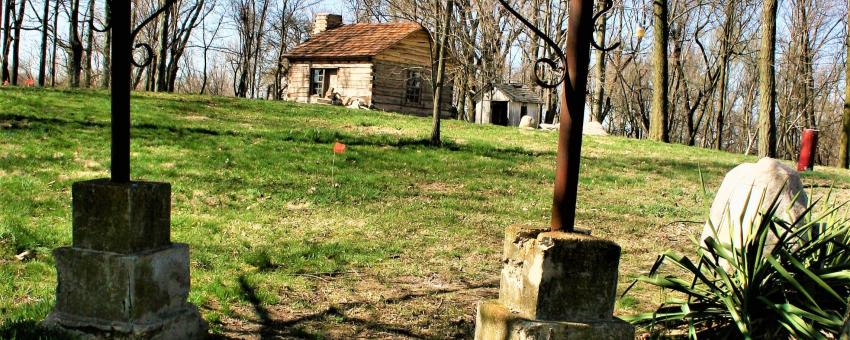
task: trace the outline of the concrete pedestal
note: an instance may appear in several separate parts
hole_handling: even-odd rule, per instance
[[[170,243],[170,185],[163,183],[134,183],[118,184],[103,180],[74,183],[73,190],[73,247],[58,248],[54,251],[58,281],[55,307],[44,323],[47,327],[57,328],[83,339],[197,339],[206,337],[206,325],[195,307],[187,302],[190,284],[189,248],[185,245]]]
[[[482,301],[477,310],[475,338],[480,340],[505,339],[634,339],[634,329],[631,325],[613,317],[616,293],[620,247],[614,243],[583,234],[555,232],[521,226],[511,226],[506,232],[499,298],[495,301]]]

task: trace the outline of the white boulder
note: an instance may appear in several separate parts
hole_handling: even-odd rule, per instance
[[[700,240],[703,245],[708,237],[714,237],[716,228],[716,240],[723,244],[739,248],[743,240],[747,240],[753,228],[753,223],[759,221],[756,217],[767,210],[776,198],[778,207],[777,217],[792,224],[804,214],[808,206],[808,199],[798,172],[772,158],[763,158],[757,163],[745,163],[731,170],[726,176],[717,194],[710,211],[710,222],[706,224]],[[771,234],[765,245],[768,251],[774,247],[777,241],[776,236]]]
[[[524,129],[535,129],[537,124],[536,125],[536,120],[532,117],[527,115],[522,117],[520,122],[519,124],[519,128]]]
[[[584,123],[583,131],[583,135],[594,136],[607,136],[608,134],[604,128],[601,123],[594,121],[589,121]]]

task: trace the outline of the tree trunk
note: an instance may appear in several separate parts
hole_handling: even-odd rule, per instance
[[[438,54],[436,79],[434,88],[433,105],[433,126],[431,138],[431,145],[437,146],[441,145],[441,137],[440,130],[441,126],[442,100],[442,95],[444,84],[446,56],[450,22],[451,24],[454,2],[453,0],[448,0],[445,13],[445,19],[441,34]]]
[[[850,20],[848,20],[848,31],[846,40],[847,56],[845,68],[846,68],[845,81],[845,100],[843,116],[843,129],[841,135],[841,140],[839,150],[839,166],[846,168],[850,168],[850,156],[848,156],[848,152],[850,152]],[[848,0],[848,5],[850,8],[850,0]]]
[[[776,100],[775,93],[775,71],[774,67],[775,59],[776,31],[776,19],[778,4],[778,0],[765,0],[763,9],[762,34],[761,47],[759,61],[759,80],[760,84],[759,95],[759,144],[758,148],[760,157],[776,157],[776,130],[775,107]]]
[[[594,70],[596,80],[595,89],[593,96],[593,104],[590,120],[601,123],[605,119],[603,111],[605,92],[605,51],[599,49],[595,49],[595,56],[596,62]],[[604,47],[606,38],[606,23],[607,15],[603,15],[598,20],[596,24],[596,41],[600,46]],[[597,10],[600,11],[604,9],[605,5],[605,1],[599,1],[597,5]]]
[[[92,65],[92,53],[94,50],[94,31],[93,27],[94,23],[94,15],[95,1],[91,0],[89,2],[87,28],[86,54],[85,65],[85,74],[84,81],[86,88],[91,88],[93,80],[92,78],[93,74]]]
[[[61,1],[57,0],[55,1],[53,9],[54,17],[52,26],[54,35],[52,41],[51,64],[51,87],[55,87],[56,81],[56,62],[57,58],[56,55],[57,50],[58,32],[59,3]]]
[[[112,31],[111,29],[105,31],[105,39],[103,47],[103,55],[102,76],[101,87],[107,90],[110,86],[111,74],[111,59]],[[110,1],[105,1],[105,7],[104,14],[106,23],[111,23],[111,10],[109,5]]]
[[[719,85],[719,110],[717,114],[716,125],[717,137],[715,143],[715,148],[719,150],[723,150],[723,143],[724,121],[726,109],[726,104],[728,89],[728,77],[729,60],[732,53],[731,48],[732,31],[734,26],[734,12],[735,2],[732,0],[727,0],[726,9],[726,21],[724,25],[721,46]]]
[[[171,9],[164,11],[160,24],[160,48],[157,60],[156,83],[156,91],[161,92],[166,92],[168,83],[167,66],[167,58],[169,43],[169,28],[171,24]],[[165,2],[164,0],[159,2],[161,7]]]
[[[6,0],[6,6],[3,13],[4,18],[3,20],[2,59],[2,74],[0,74],[0,83],[6,83],[10,80],[9,67],[9,62],[8,58],[11,41],[11,16],[14,6],[14,0]]]
[[[19,55],[21,39],[21,34],[22,26],[24,19],[25,10],[26,6],[26,0],[21,0],[18,12],[15,18],[14,33],[14,40],[15,44],[12,53],[12,59],[11,82],[12,85],[18,85],[19,61]]]
[[[653,140],[669,143],[669,120],[668,111],[669,106],[668,89],[668,62],[667,64],[669,28],[668,27],[668,7],[667,0],[654,0],[654,44],[653,59],[655,72],[653,78],[653,95],[649,138]]]
[[[46,76],[47,47],[48,41],[49,20],[50,8],[50,0],[44,0],[44,4],[42,18],[42,33],[40,49],[40,55],[38,77],[38,86],[43,87],[45,86]]]
[[[80,87],[82,63],[83,46],[79,34],[79,4],[80,0],[71,0],[70,5],[71,8],[69,22],[69,51],[70,55],[69,68],[70,88],[76,88]]]
[[[259,57],[262,52],[262,42],[264,37],[265,29],[264,27],[267,16],[269,4],[270,0],[264,0],[260,18],[259,26],[257,29],[254,57],[251,74],[252,78],[251,83],[251,98],[257,98],[256,90],[259,82],[259,76],[257,72],[258,71]]]

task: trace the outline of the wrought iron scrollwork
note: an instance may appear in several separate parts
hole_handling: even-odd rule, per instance
[[[535,62],[534,71],[532,74],[534,80],[539,86],[549,89],[554,88],[564,83],[569,75],[567,68],[567,59],[565,53],[557,43],[534,24],[530,22],[524,17],[505,0],[498,1],[516,18],[527,27],[537,36],[541,38],[556,54],[560,64],[551,58],[546,57],[540,58]],[[537,73],[542,64],[548,66],[552,69],[561,72],[561,77],[554,83],[545,81],[540,79]],[[605,6],[602,10],[594,15],[592,19],[595,27],[595,22],[613,8],[613,0],[605,0]],[[598,44],[593,37],[590,44],[595,48],[607,52],[611,51],[619,47],[621,43],[618,42],[609,47],[605,47]]]
[[[565,82],[568,77],[567,64],[567,59],[565,54],[559,45],[555,42],[534,24],[530,22],[513,8],[506,0],[499,0],[500,3],[515,17],[533,32],[537,36],[541,38],[555,53],[560,62],[560,66],[555,60],[547,57],[539,58],[535,63],[534,72],[531,72],[535,82],[540,86],[548,89],[555,88]],[[551,69],[561,71],[561,78],[556,82],[552,83],[540,79],[537,72],[541,65],[549,66]]]
[[[601,11],[597,13],[593,16],[592,20],[594,24],[594,27],[598,27],[596,25],[597,20],[602,17],[613,8],[613,0],[605,0],[605,7]],[[593,36],[591,39],[591,45],[595,48],[602,51],[607,52],[613,51],[621,45],[621,42],[618,42],[607,48],[598,44],[598,43]]]
[[[132,64],[137,67],[142,68],[149,66],[153,62],[154,52],[152,46],[147,43],[139,43],[132,45],[138,35],[144,27],[150,23],[157,17],[166,11],[169,10],[176,1],[174,0],[169,0],[160,7],[159,9],[149,16],[131,31],[130,40],[132,48],[130,55],[130,59]],[[135,58],[135,51],[141,47],[145,56],[142,62],[137,62]],[[112,23],[108,22],[104,28],[91,27],[94,31],[102,33],[109,31],[112,27]],[[111,0],[107,0],[107,4],[111,4]]]
[[[134,45],[134,50],[140,48],[144,48],[145,58],[142,63],[138,63],[135,59],[134,55],[131,53],[131,62],[135,67],[143,68],[149,66],[152,62],[154,54],[152,47],[146,43],[139,43]]]

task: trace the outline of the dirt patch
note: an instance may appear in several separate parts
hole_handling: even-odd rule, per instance
[[[212,119],[208,117],[200,115],[188,115],[181,117],[181,118],[188,121],[198,122],[199,121],[206,121]]]
[[[461,192],[465,186],[462,184],[457,184],[441,182],[425,182],[417,184],[418,189],[425,193],[430,194],[453,194]]]
[[[310,210],[312,206],[312,202],[289,202],[286,204],[286,208],[291,211],[301,211]]]
[[[234,314],[252,315],[246,318],[223,318],[218,326],[223,330],[222,338],[246,339],[273,338],[308,338],[320,335],[332,339],[407,339],[430,338],[470,338],[474,331],[474,318],[475,306],[480,300],[495,298],[497,294],[498,281],[473,282],[459,281],[433,274],[423,277],[408,276],[391,278],[353,272],[334,277],[325,276],[315,280],[316,285],[313,291],[287,294],[278,305],[266,307],[257,305]],[[291,308],[307,303],[309,308]]]

